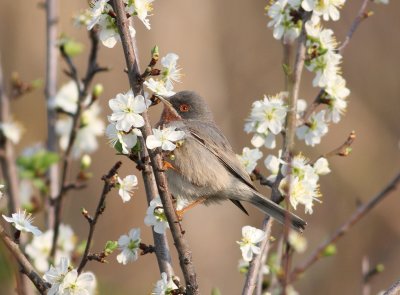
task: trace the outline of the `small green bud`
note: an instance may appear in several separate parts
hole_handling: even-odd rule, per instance
[[[95,85],[94,86],[92,91],[92,95],[95,97],[96,97],[100,96],[103,93],[104,89],[103,85],[99,83]]]
[[[173,161],[174,161],[176,157],[175,156],[172,152],[169,156],[169,159]]]
[[[326,247],[323,252],[323,256],[327,257],[335,255],[337,253],[337,249],[335,244],[330,244],[327,246]]]
[[[118,242],[116,241],[107,241],[105,246],[104,251],[106,255],[110,255],[112,252],[118,248]]]
[[[159,49],[157,45],[156,45],[152,48],[151,52],[152,56],[153,59],[158,60],[159,58]]]
[[[86,154],[82,156],[81,161],[81,170],[85,170],[89,168],[91,165],[91,159],[90,155]]]
[[[376,267],[376,271],[379,273],[383,272],[385,268],[383,264],[377,264]]]
[[[222,295],[221,291],[218,289],[220,288],[214,287],[211,292],[211,295]]]
[[[39,78],[40,79],[36,79],[32,81],[30,82],[32,83],[30,83],[33,89],[36,89],[42,87],[43,83],[43,80]]]
[[[68,56],[73,57],[80,54],[83,50],[84,48],[83,44],[80,43],[72,40],[66,40],[64,44],[64,51]]]

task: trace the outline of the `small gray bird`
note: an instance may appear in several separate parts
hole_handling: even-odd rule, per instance
[[[231,146],[226,138],[215,124],[212,114],[203,98],[191,91],[183,91],[163,100],[164,104],[164,109],[157,126],[174,127],[185,132],[184,143],[173,151],[173,156],[165,158],[170,169],[165,170],[170,190],[174,197],[183,199],[196,203],[204,202],[206,205],[228,199],[247,214],[245,209],[240,202],[244,201],[249,202],[266,214],[274,218],[283,225],[287,214],[293,228],[299,231],[303,230],[306,224],[302,219],[287,211],[258,192],[252,183],[249,175],[234,153]]]

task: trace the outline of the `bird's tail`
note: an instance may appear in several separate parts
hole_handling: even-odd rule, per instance
[[[290,222],[292,228],[300,232],[304,230],[307,223],[299,217],[295,215],[284,209],[280,206],[257,192],[254,192],[253,196],[250,198],[250,202],[263,212],[268,215],[277,220],[280,224],[284,224],[287,217]]]

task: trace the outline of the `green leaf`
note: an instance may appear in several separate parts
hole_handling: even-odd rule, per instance
[[[107,241],[105,246],[104,251],[106,255],[110,255],[112,252],[118,248],[118,242],[116,241]]]
[[[218,289],[220,288],[214,287],[211,292],[211,295],[222,295],[221,291]]]
[[[83,44],[75,41],[71,39],[70,39],[66,41],[63,46],[64,46],[64,51],[68,56],[73,57],[80,54],[83,50],[84,48]]]

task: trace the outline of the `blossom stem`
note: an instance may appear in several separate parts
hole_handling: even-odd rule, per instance
[[[164,209],[171,231],[176,249],[177,249],[181,267],[184,277],[188,294],[199,294],[199,289],[197,281],[197,277],[192,260],[192,253],[190,248],[180,229],[179,221],[174,208],[171,196],[168,189],[168,184],[165,175],[162,171],[162,161],[160,153],[149,153],[153,174],[157,184],[158,190]],[[120,33],[123,48],[127,65],[129,79],[132,90],[135,94],[143,92],[139,69],[131,37],[129,33],[129,21],[126,16],[123,1],[119,0],[113,0],[113,7],[116,14],[117,23]],[[148,118],[147,111],[142,114],[145,124],[141,130],[145,141],[148,136],[152,134],[151,126]],[[145,144],[142,149],[146,149]]]
[[[367,203],[359,207],[342,226],[337,229],[334,234],[318,246],[310,256],[302,263],[296,267],[294,269],[291,273],[289,278],[289,282],[293,282],[298,279],[301,274],[303,273],[323,256],[323,253],[327,246],[333,243],[335,243],[348,232],[349,229],[359,221],[387,196],[389,195],[389,193],[395,190],[400,182],[400,172],[398,172],[396,176],[388,183],[384,189],[380,192]]]
[[[78,91],[77,109],[73,117],[72,126],[68,141],[68,145],[64,154],[61,175],[61,186],[57,197],[53,199],[54,213],[54,221],[53,230],[54,232],[52,246],[50,254],[50,258],[54,258],[56,249],[56,244],[59,232],[59,226],[61,222],[62,204],[64,198],[69,189],[68,176],[70,172],[72,159],[72,151],[75,140],[80,127],[81,115],[88,106],[84,106],[83,102],[88,93],[89,87],[95,75],[96,74],[102,71],[106,71],[108,69],[99,67],[97,63],[97,53],[99,48],[98,33],[94,28],[89,32],[91,43],[91,48],[88,65],[85,77],[81,80],[74,64],[72,60],[64,50],[62,45],[60,49],[62,57],[66,62],[69,68],[68,74],[76,83]]]
[[[82,272],[86,264],[90,260],[88,258],[93,236],[97,222],[98,218],[104,211],[106,198],[108,194],[114,186],[114,181],[113,179],[122,164],[121,162],[116,162],[107,174],[102,177],[104,184],[103,188],[96,210],[95,214],[92,218],[88,219],[89,227],[89,231],[84,253],[81,259],[79,266],[77,270],[79,275]]]

